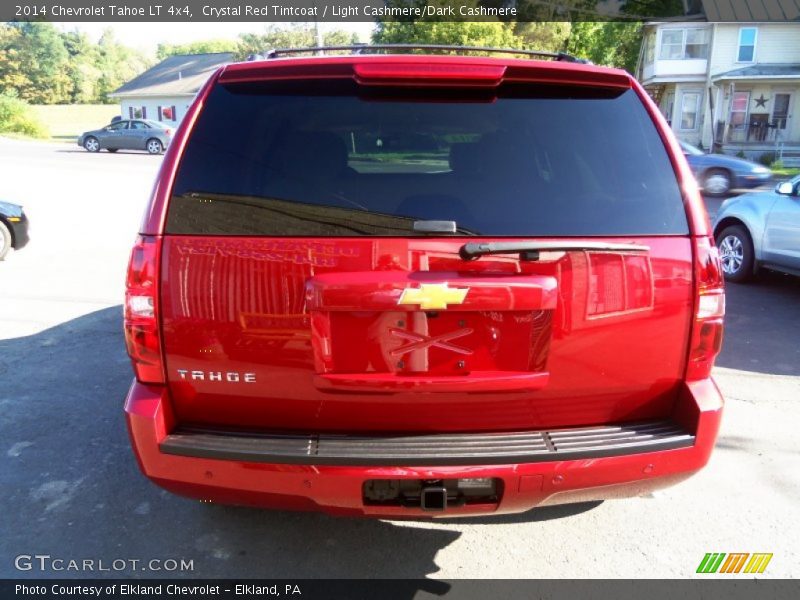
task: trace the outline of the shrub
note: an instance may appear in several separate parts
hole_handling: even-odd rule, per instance
[[[769,167],[776,161],[776,156],[775,152],[768,152],[761,154],[756,161],[765,166]]]
[[[784,168],[784,163],[780,160],[776,160],[770,165],[769,165],[771,169],[778,170],[780,170]]]
[[[45,138],[49,137],[46,127],[37,119],[29,105],[20,99],[7,94],[0,94],[0,134],[7,133],[14,133],[36,138]]]
[[[740,150],[734,155],[739,158],[746,159],[746,156],[743,150]]]

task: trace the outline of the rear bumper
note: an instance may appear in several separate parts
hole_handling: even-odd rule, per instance
[[[349,454],[339,442],[319,455],[321,435],[304,443],[319,444],[312,454],[297,451],[298,435],[289,439],[290,447],[275,446],[275,438],[239,438],[232,444],[194,432],[176,431],[165,388],[133,382],[125,406],[129,432],[141,470],[153,482],[177,494],[215,502],[285,509],[317,510],[335,514],[392,517],[446,516],[522,512],[539,505],[555,504],[640,495],[685,479],[707,463],[718,434],[723,398],[711,379],[685,384],[668,425],[648,424],[649,430],[631,433],[623,443],[600,444],[582,441],[561,451],[554,451],[552,443],[562,432],[531,432],[543,435],[544,449],[534,440],[521,450],[459,455],[457,442],[450,450],[424,453],[423,458],[408,453],[408,446],[397,445],[394,452],[376,458],[374,446],[359,455],[356,450],[365,438],[359,438]],[[501,481],[502,493],[497,503],[464,505],[437,514],[410,507],[364,504],[363,482],[375,479],[456,479],[460,478],[492,478]],[[584,439],[599,437],[584,430]],[[409,457],[403,464],[403,451]],[[655,429],[664,435],[653,436]]]

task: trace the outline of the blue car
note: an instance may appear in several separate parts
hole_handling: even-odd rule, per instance
[[[721,196],[726,194],[733,188],[754,188],[771,181],[772,172],[765,166],[739,158],[722,154],[707,154],[695,147],[684,142],[679,143],[692,170],[701,188],[705,194],[713,196]]]

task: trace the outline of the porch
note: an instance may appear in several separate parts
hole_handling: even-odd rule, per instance
[[[771,65],[760,64],[737,69],[711,77],[712,83],[716,89],[719,107],[713,129],[713,149],[730,154],[743,153],[747,158],[756,159],[769,152],[787,166],[800,164],[800,120],[793,118],[800,104],[800,65],[793,64]]]

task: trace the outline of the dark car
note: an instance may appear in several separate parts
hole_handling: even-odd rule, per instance
[[[77,139],[77,144],[90,152],[97,152],[103,148],[113,153],[120,149],[145,150],[151,154],[160,154],[170,145],[173,129],[159,122],[148,120],[136,119],[134,120],[118,120],[101,129],[85,132]]]
[[[707,194],[713,196],[719,196],[727,194],[731,189],[740,188],[754,188],[770,181],[772,174],[768,167],[740,158],[722,154],[707,154],[698,148],[687,143],[679,142],[684,154],[702,190]]]
[[[673,134],[642,86],[626,71],[582,64],[564,55],[539,53],[538,60],[460,55],[386,54],[358,45],[350,55],[271,58],[221,67],[199,93],[166,155],[129,262],[124,313],[126,341],[135,376],[124,407],[138,465],[153,482],[173,492],[207,501],[383,517],[483,515],[526,511],[536,506],[643,494],[686,478],[707,464],[717,436],[724,401],[710,374],[721,343],[724,300],[722,272],[703,202]]]
[[[0,201],[0,260],[3,260],[11,248],[18,250],[26,245],[29,239],[28,234],[28,220],[21,206],[3,201]]]

